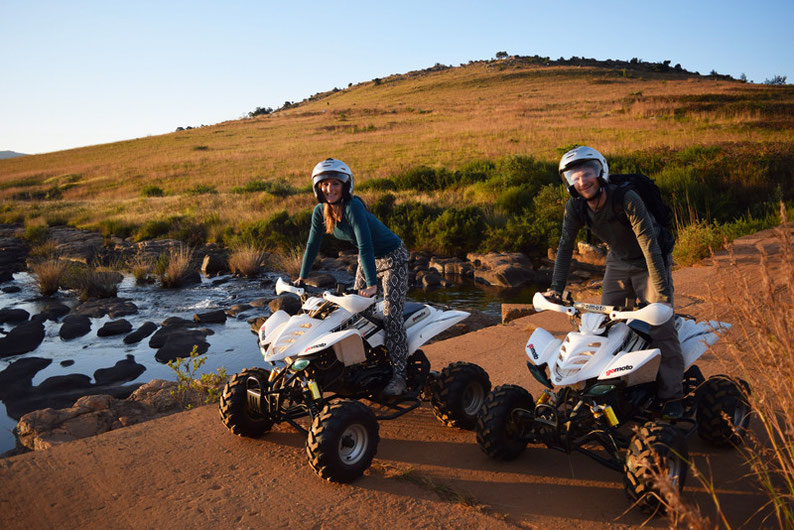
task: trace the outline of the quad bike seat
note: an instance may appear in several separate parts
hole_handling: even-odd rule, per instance
[[[403,309],[403,320],[407,320],[411,315],[424,308],[425,306],[424,304],[416,302],[406,302]]]

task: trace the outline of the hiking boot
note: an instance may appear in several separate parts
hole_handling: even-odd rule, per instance
[[[671,399],[666,402],[662,408],[661,415],[663,419],[672,420],[679,420],[683,418],[684,414],[684,407],[681,399]]]
[[[406,392],[407,386],[404,377],[396,374],[386,386],[381,393],[385,396],[395,397],[400,396]]]

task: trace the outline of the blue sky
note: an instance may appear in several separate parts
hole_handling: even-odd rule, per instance
[[[475,59],[488,59],[501,49],[511,54],[610,59],[668,60],[704,74],[714,71],[759,82],[783,74],[794,83],[794,0],[744,2],[720,1],[617,2],[449,1],[360,2],[258,1],[68,1],[4,0],[0,7],[0,150],[38,153],[171,132],[178,126],[210,124],[240,117],[258,106],[273,107],[333,88],[442,63],[456,65]]]

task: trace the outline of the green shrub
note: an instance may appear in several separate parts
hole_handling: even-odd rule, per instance
[[[47,225],[35,224],[37,225],[27,225],[25,228],[24,238],[32,245],[42,245],[47,239],[49,230]]]
[[[131,236],[135,231],[137,227],[135,224],[130,223],[117,219],[107,219],[100,221],[96,229],[106,238],[113,236],[124,238]]]
[[[420,243],[424,247],[430,250],[440,252],[447,255],[464,255],[468,252],[477,248],[479,244],[478,235],[483,233],[486,227],[483,211],[479,207],[471,206],[458,209],[454,208],[445,209],[439,216],[427,224],[427,231]]]
[[[532,205],[533,195],[532,191],[525,187],[515,186],[507,189],[500,194],[496,201],[496,207],[506,214],[513,215],[517,215],[526,209],[530,209]]]
[[[186,189],[186,194],[191,195],[212,194],[216,194],[218,193],[215,187],[203,184],[199,184],[187,190]]]
[[[134,241],[140,241],[162,237],[168,234],[174,221],[173,217],[168,219],[158,219],[145,222],[142,226],[137,229],[134,235]]]
[[[160,197],[164,196],[164,192],[160,187],[152,185],[144,187],[141,191],[141,197]]]
[[[355,191],[392,191],[397,190],[397,186],[394,181],[388,178],[380,178],[378,179],[371,179],[356,185]]]

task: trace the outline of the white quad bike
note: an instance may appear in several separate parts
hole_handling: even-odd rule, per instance
[[[499,385],[489,394],[478,416],[476,435],[479,446],[489,456],[503,461],[517,458],[529,443],[539,443],[566,453],[581,452],[610,468],[623,473],[625,493],[644,510],[651,512],[665,510],[654,477],[667,476],[679,490],[683,489],[688,467],[687,438],[696,431],[707,442],[720,446],[740,444],[749,426],[750,408],[746,397],[750,388],[745,381],[718,374],[705,380],[695,362],[731,325],[720,322],[697,322],[689,316],[675,315],[675,323],[684,356],[684,415],[682,419],[666,421],[656,398],[657,372],[661,358],[659,349],[649,347],[648,326],[665,323],[672,315],[672,308],[663,304],[650,304],[638,310],[574,302],[568,293],[553,301],[536,292],[532,301],[536,311],[554,311],[567,314],[578,329],[559,340],[540,327],[533,332],[525,347],[529,372],[546,387],[536,402],[524,388],[514,385]]]
[[[407,392],[398,399],[381,397],[380,393],[392,377],[392,369],[384,343],[385,336],[381,301],[346,292],[338,285],[336,294],[326,291],[318,298],[278,278],[276,294],[291,293],[302,298],[301,311],[291,316],[282,310],[275,311],[262,325],[258,334],[258,343],[265,360],[265,368],[251,368],[234,375],[224,388],[220,401],[220,414],[223,422],[235,435],[257,437],[269,430],[274,423],[285,422],[308,435],[305,447],[309,464],[320,477],[335,482],[349,482],[361,476],[370,465],[379,444],[378,420],[394,419],[420,406],[422,397],[430,399],[437,419],[450,426],[473,429],[477,415],[491,387],[487,373],[477,365],[463,362],[452,363],[439,373],[430,370],[430,363],[420,348],[426,341],[466,318],[469,314],[463,311],[441,310],[420,303],[406,303],[403,313],[408,343]],[[295,421],[308,415],[312,424],[308,430]]]

